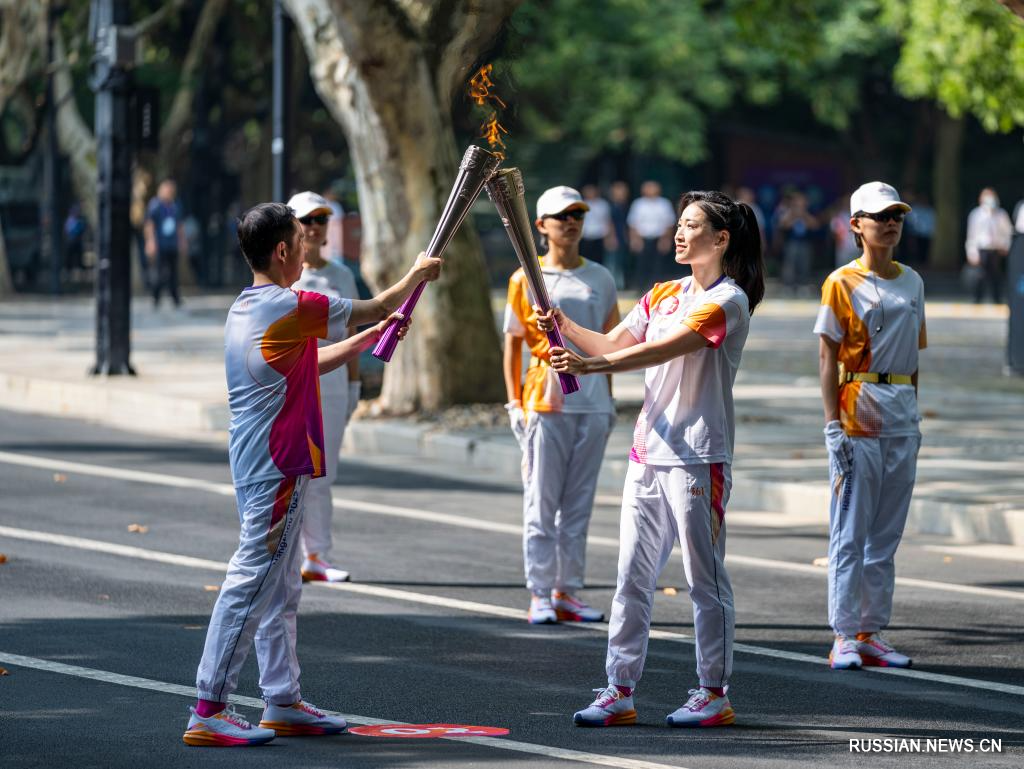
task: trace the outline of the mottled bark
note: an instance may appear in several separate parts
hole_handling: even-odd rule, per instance
[[[464,87],[472,69],[520,0],[456,1],[433,3],[406,1],[285,0],[302,38],[317,91],[343,130],[353,162],[358,186],[363,237],[361,262],[369,283],[378,290],[399,278],[427,244],[449,192],[463,148],[456,147],[451,117],[452,98]],[[448,247],[443,278],[428,288],[416,308],[412,330],[386,369],[381,405],[386,412],[402,413],[454,404],[503,400],[499,343],[490,303],[486,273],[476,232],[467,222]]]

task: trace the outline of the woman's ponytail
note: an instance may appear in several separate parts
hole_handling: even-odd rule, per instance
[[[748,204],[740,202],[735,204],[737,226],[735,231],[730,227],[730,241],[729,246],[723,258],[723,271],[734,280],[747,296],[750,314],[763,299],[765,288],[765,268],[760,230],[755,214]]]

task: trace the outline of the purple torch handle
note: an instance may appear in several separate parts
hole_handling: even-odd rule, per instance
[[[466,151],[461,162],[459,172],[425,253],[431,257],[440,257],[482,190],[484,184],[497,168],[501,160],[499,156],[472,145]],[[373,356],[385,362],[390,362],[398,343],[399,322],[391,321],[373,349]],[[399,308],[406,324],[411,317],[413,310],[425,287],[425,283],[421,282]]]
[[[567,395],[576,392],[580,389],[579,379],[572,374],[558,373],[559,381],[563,394]],[[565,345],[557,325],[551,331],[546,334],[549,344],[553,347],[560,347],[565,348]]]
[[[400,327],[398,322],[392,321],[388,325],[372,352],[375,357],[385,362],[390,361],[397,347],[399,340],[398,334]],[[414,308],[426,285],[426,282],[421,282],[403,303],[399,309],[406,321],[410,318]]]

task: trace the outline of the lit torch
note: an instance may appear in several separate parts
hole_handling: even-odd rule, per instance
[[[497,119],[496,107],[481,128],[481,137],[487,139],[491,152],[475,146],[470,146],[464,155],[459,172],[430,242],[426,250],[428,256],[439,257],[462,222],[481,191],[484,184],[505,157],[503,150],[505,145],[500,135],[507,132]],[[494,84],[490,77],[493,67],[489,64],[480,68],[469,81],[469,96],[479,107],[490,103],[504,109],[505,103],[490,90]],[[391,322],[373,350],[373,355],[384,362],[390,361],[398,342],[399,322]],[[420,283],[399,309],[407,322],[425,287],[426,283]]]
[[[455,183],[426,250],[428,257],[440,257],[480,193],[486,180],[494,173],[502,158],[477,146],[470,146],[464,154]],[[384,362],[390,361],[398,342],[399,321],[391,321],[373,351],[373,355]],[[398,309],[404,319],[402,323],[407,322],[426,285],[422,281]]]
[[[541,269],[525,199],[525,193],[521,172],[516,168],[498,170],[489,179],[486,184],[488,194],[497,209],[524,272],[533,301],[545,313],[552,309]],[[559,373],[559,381],[563,394],[569,394],[580,390],[579,380],[571,374]],[[557,325],[547,335],[550,346],[564,348],[565,344]]]

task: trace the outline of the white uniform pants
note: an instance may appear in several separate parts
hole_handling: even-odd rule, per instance
[[[852,469],[832,498],[830,509],[829,575],[829,623],[836,633],[852,637],[859,632],[876,632],[888,626],[891,615],[895,576],[894,557],[904,529],[915,481],[917,456],[920,444],[919,435],[888,438],[851,437],[854,450]],[[836,489],[836,478],[832,475],[832,488]]]
[[[337,476],[339,453],[347,423],[349,406],[347,368],[343,367],[339,371],[344,378],[337,384],[326,384],[327,377],[321,377],[321,406],[323,415],[325,476],[309,480],[305,496],[302,529],[302,547],[304,556],[314,552],[326,560],[332,546],[331,524],[333,509],[331,487]]]
[[[239,546],[231,561],[212,613],[202,659],[197,674],[198,697],[222,703],[235,691],[239,672],[254,640],[260,672],[260,685],[264,699],[271,704],[292,704],[300,699],[299,668],[296,656],[296,617],[301,591],[299,532],[301,524],[303,496],[309,476],[257,483],[235,489],[241,526]]]
[[[681,546],[684,570],[693,607],[698,677],[701,686],[725,687],[732,669],[735,617],[731,584],[724,563],[725,541],[725,510],[731,488],[731,467],[724,463],[683,466],[655,466],[630,462],[623,491],[617,588],[611,609],[606,669],[609,683],[634,688],[642,675],[647,650],[653,598],[659,576],[668,561],[677,541]]]
[[[573,593],[582,588],[584,582],[586,541],[596,488],[597,479],[614,416],[606,413],[534,413],[528,415],[525,433],[520,440],[523,449],[524,519],[523,552],[527,588],[536,595],[550,595],[552,589]]]

